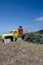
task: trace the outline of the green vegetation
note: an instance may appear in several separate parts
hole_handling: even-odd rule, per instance
[[[40,30],[34,33],[43,34],[43,30]]]
[[[38,43],[39,45],[39,43],[43,44],[43,30],[39,30],[41,31],[34,32],[28,33],[30,34],[25,34],[25,35],[23,40],[34,43]]]

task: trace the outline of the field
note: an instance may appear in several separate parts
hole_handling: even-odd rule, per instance
[[[14,42],[6,44],[5,44],[1,42],[0,43],[0,65],[43,65],[43,44],[36,44],[28,42],[22,41],[16,41],[18,42]]]

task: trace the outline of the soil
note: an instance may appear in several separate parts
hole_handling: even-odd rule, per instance
[[[14,42],[6,44],[0,42],[0,65],[43,65],[43,44],[34,44],[29,42],[23,41],[16,41],[18,42]]]

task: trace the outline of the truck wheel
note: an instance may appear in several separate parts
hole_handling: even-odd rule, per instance
[[[23,35],[22,38],[23,41],[25,36],[25,35]]]
[[[4,39],[4,43],[10,43],[11,41],[11,39]]]

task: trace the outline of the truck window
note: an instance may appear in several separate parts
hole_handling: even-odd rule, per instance
[[[12,31],[9,33],[13,33],[16,34],[18,32],[16,31]]]

